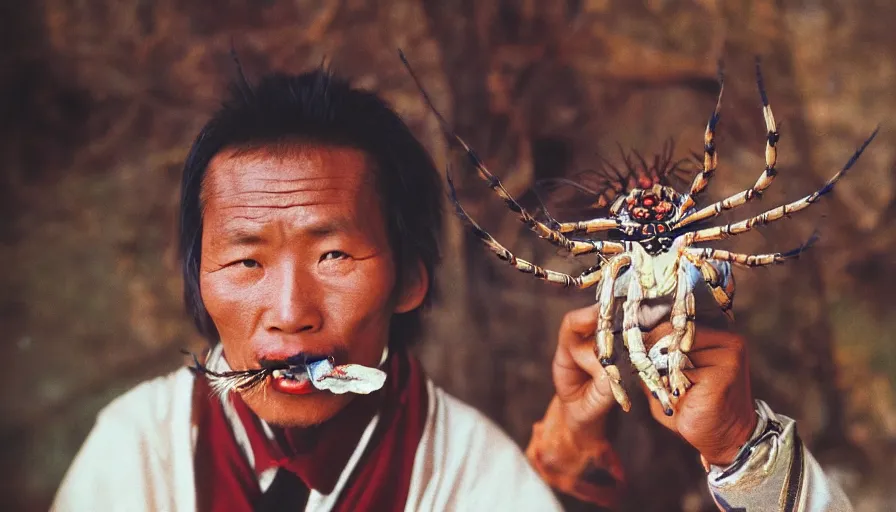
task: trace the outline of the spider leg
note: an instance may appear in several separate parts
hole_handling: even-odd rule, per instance
[[[674,333],[668,334],[652,345],[648,353],[648,356],[661,375],[663,375],[664,383],[668,386],[668,380],[669,358],[668,351],[673,342]],[[684,368],[694,368],[693,363],[687,355],[682,355]]]
[[[484,163],[471,147],[455,132],[434,105],[402,52],[399,51],[400,57],[411,75],[429,108],[433,111],[446,135],[458,143],[465,151],[469,160],[476,169],[479,175],[497,195],[503,199],[508,208],[519,215],[519,219],[540,237],[577,255],[594,251],[588,251],[581,253],[575,253],[576,243],[569,240],[559,232],[532,217],[505,189],[499,179],[488,170]],[[617,227],[614,220],[613,225],[606,229],[611,229]],[[452,185],[452,197],[454,197],[453,184]]]
[[[718,162],[718,156],[715,145],[715,128],[720,118],[721,102],[724,90],[724,74],[720,61],[719,70],[719,84],[720,88],[716,106],[713,113],[707,123],[704,139],[704,153],[702,169],[695,177],[691,185],[689,193],[683,198],[683,202],[678,208],[677,214],[675,218],[680,219],[691,208],[696,204],[694,198],[705,189],[710,179],[716,170]]]
[[[691,243],[720,240],[749,231],[757,227],[765,225],[793,214],[808,207],[833,189],[835,185],[855,163],[866,148],[875,137],[879,129],[878,127],[864,142],[840,171],[830,178],[824,186],[811,194],[791,203],[774,208],[756,216],[736,223],[697,230],[687,235]]]
[[[618,229],[623,226],[622,222],[618,220],[610,218],[595,218],[582,221],[566,222],[562,223],[558,222],[552,226],[556,230],[561,233],[592,233],[606,231],[614,229]]]
[[[618,229],[628,226],[617,219],[610,218],[596,218],[583,221],[567,222],[560,222],[553,218],[537,190],[533,189],[534,195],[541,205],[541,209],[547,219],[547,226],[556,231],[563,234],[574,233],[591,233],[607,231],[614,229]],[[574,186],[581,186],[572,182],[568,182]]]
[[[608,254],[617,254],[625,251],[625,245],[620,242],[571,240],[558,233],[551,231],[551,238],[547,239],[555,244],[560,246],[576,256],[587,254],[598,253],[603,255]],[[449,189],[450,197],[456,209],[458,215],[473,228],[474,231],[481,239],[486,240],[478,231],[484,233],[489,239],[493,240],[469,215],[463,208],[457,198],[456,192],[449,172],[447,178]]]
[[[598,299],[600,308],[597,324],[595,352],[601,364],[608,375],[612,394],[624,411],[628,412],[632,406],[630,400],[621,384],[621,376],[618,368],[615,363],[613,327],[613,315],[615,303],[615,285],[618,277],[625,267],[631,265],[631,257],[626,254],[612,257],[602,270],[602,282],[598,292]]]
[[[694,256],[685,252],[685,255],[692,264],[699,269],[703,279],[709,288],[715,300],[720,307],[723,313],[730,321],[734,321],[734,315],[732,310],[735,291],[735,280],[732,272],[730,263],[726,261],[708,261]]]
[[[756,64],[757,83],[763,107],[763,114],[767,131],[765,155],[766,165],[764,170],[754,185],[748,189],[704,208],[679,220],[674,227],[682,227],[695,222],[716,216],[726,210],[733,209],[761,196],[764,191],[771,185],[777,173],[776,167],[777,151],[776,145],[779,140],[780,136],[768,99],[763,83],[760,62],[757,57]],[[688,209],[680,209],[680,213],[684,213]]]
[[[696,267],[689,263],[686,258],[682,258],[679,262],[676,291],[672,309],[671,320],[673,328],[672,339],[668,349],[669,384],[672,390],[672,395],[676,397],[682,396],[692,384],[682,371],[686,363],[684,354],[690,351],[693,344],[695,332],[695,303],[693,291],[697,271]]]
[[[751,268],[765,266],[782,263],[788,260],[798,258],[804,251],[808,249],[818,240],[818,234],[813,234],[806,243],[795,249],[786,252],[782,252],[765,254],[744,254],[709,248],[698,248],[690,247],[683,249],[691,255],[703,259],[729,262],[735,264]]]
[[[638,270],[637,265],[632,265],[626,300],[623,305],[623,337],[625,345],[628,349],[631,362],[638,371],[640,377],[654,397],[658,399],[667,415],[671,415],[672,411],[671,402],[665,386],[657,369],[647,356],[641,329],[638,320],[638,312],[643,296],[642,286],[636,274]]]
[[[576,287],[582,289],[590,288],[601,281],[600,264],[585,270],[579,275],[575,277],[568,274],[543,268],[530,262],[516,257],[476,223],[465,211],[454,197],[454,202],[458,215],[470,228],[475,235],[500,259],[508,263],[521,272],[531,274],[538,278],[567,287]],[[594,241],[596,242],[575,242],[587,247],[590,252],[599,252],[604,242]]]

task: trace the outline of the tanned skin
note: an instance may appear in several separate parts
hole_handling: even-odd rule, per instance
[[[388,341],[390,320],[394,314],[412,310],[421,305],[427,290],[426,270],[421,263],[399,291],[381,202],[376,190],[375,175],[363,151],[347,148],[298,143],[219,153],[211,162],[202,188],[203,224],[200,284],[203,301],[220,335],[226,359],[233,369],[259,368],[262,360],[284,359],[299,353],[334,356],[336,364],[355,363],[375,368]],[[305,395],[284,394],[272,388],[269,380],[260,391],[246,394],[243,400],[263,421],[282,427],[313,426],[332,418],[354,398],[352,394],[339,395],[318,391]]]
[[[739,450],[748,440],[758,421],[750,388],[748,365],[743,339],[733,334],[701,327],[697,331],[693,348],[688,355],[696,368],[684,371],[694,385],[680,400],[672,417],[665,415],[658,401],[649,400],[653,417],[693,446],[711,465],[726,466],[733,462]],[[560,413],[577,443],[584,447],[602,440],[603,426],[607,413],[616,403],[610,390],[607,376],[594,353],[593,347],[598,305],[569,312],[561,323],[558,346],[553,365],[553,373]],[[654,327],[644,338],[648,347],[672,331],[671,323],[665,322]],[[661,318],[666,309],[646,313],[655,318]]]

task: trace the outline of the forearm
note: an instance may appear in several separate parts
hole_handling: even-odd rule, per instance
[[[774,510],[808,512],[823,511],[851,511],[852,507],[847,497],[837,483],[826,476],[820,466],[802,442],[797,432],[794,420],[774,413],[764,402],[756,400],[759,421],[750,440],[739,453],[736,461],[726,468],[706,465],[709,489],[720,510]]]
[[[582,439],[569,429],[556,396],[549,406],[544,418],[533,426],[533,435],[525,452],[530,462],[543,479],[556,491],[584,502],[612,509],[616,507],[624,487],[625,479],[620,462],[609,442],[597,432],[591,432],[587,439]]]

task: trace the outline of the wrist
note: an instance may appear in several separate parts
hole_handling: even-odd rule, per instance
[[[609,442],[606,436],[606,415],[584,418],[556,399],[557,407],[557,420],[567,434],[571,443],[579,450],[587,452],[606,446]]]
[[[738,457],[743,448],[757,435],[757,431],[760,427],[758,413],[754,410],[742,421],[734,423],[720,435],[716,438],[721,441],[706,447],[698,448],[703,464],[707,466],[726,467],[733,463]]]
[[[581,501],[612,509],[616,507],[619,496],[624,487],[625,479],[621,463],[611,445],[604,435],[604,420],[584,422],[573,420],[562,402],[555,396],[542,420],[533,425],[532,436],[525,453],[533,467],[551,488]]]

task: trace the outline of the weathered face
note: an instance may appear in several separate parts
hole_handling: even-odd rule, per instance
[[[228,150],[212,159],[203,188],[203,227],[200,284],[203,301],[220,335],[226,359],[233,369],[259,368],[263,360],[283,360],[300,354],[334,357],[336,364],[354,363],[376,367],[387,343],[391,315],[419,307],[427,290],[423,274],[400,291],[396,289],[396,275],[382,208],[372,173],[362,152],[348,148],[297,146],[284,154],[262,148],[239,156]],[[336,395],[306,386],[294,386],[269,378],[262,388],[243,396],[248,406],[266,422],[283,426],[307,426],[327,420],[348,404],[354,395]]]

